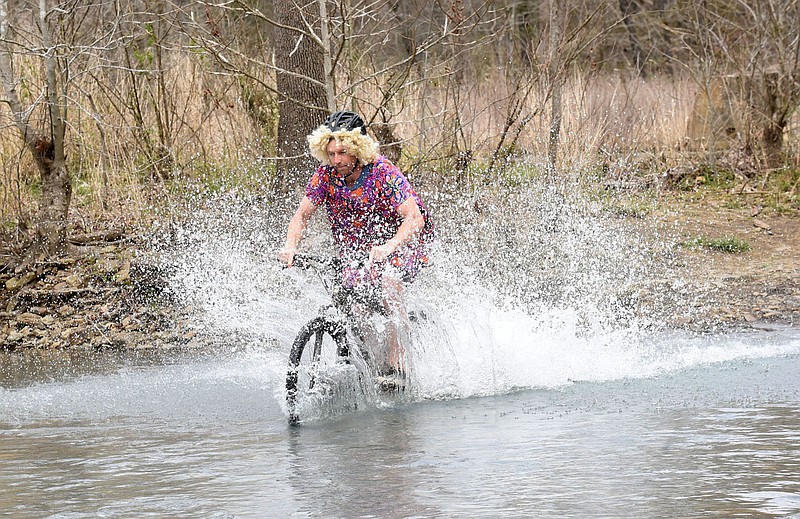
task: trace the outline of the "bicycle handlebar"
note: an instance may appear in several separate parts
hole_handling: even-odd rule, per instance
[[[307,269],[311,268],[319,270],[328,270],[338,268],[341,266],[341,260],[334,257],[324,257],[311,254],[299,253],[294,255],[294,257],[292,265],[302,269]]]
[[[347,265],[356,269],[364,269],[368,264],[367,259],[357,260],[347,263],[343,260],[334,256],[319,256],[314,254],[302,253],[294,254],[293,266],[303,269],[329,270],[339,272]]]
[[[301,253],[294,256],[293,266],[303,269],[314,269],[320,277],[326,289],[338,304],[344,301],[357,301],[366,305],[374,311],[384,315],[386,311],[380,297],[374,287],[370,288],[366,285],[356,289],[352,287],[343,289],[341,273],[345,265],[344,261],[338,257],[326,256],[319,256],[312,254]],[[353,262],[352,266],[358,269],[366,267],[366,262]]]

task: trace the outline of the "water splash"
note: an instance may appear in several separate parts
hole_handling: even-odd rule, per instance
[[[702,363],[798,351],[796,342],[759,350],[747,344],[667,333],[658,318],[643,313],[637,303],[637,292],[664,269],[664,244],[608,217],[583,199],[530,185],[498,193],[493,200],[457,196],[443,191],[426,197],[437,219],[439,233],[433,263],[407,292],[409,307],[419,317],[412,328],[413,345],[410,350],[412,398],[450,398],[498,394],[530,387],[558,387],[578,381],[645,377]],[[280,373],[294,335],[329,299],[319,282],[308,272],[282,268],[273,257],[282,243],[290,211],[284,207],[227,197],[174,228],[169,253],[163,257],[175,266],[174,290],[196,309],[195,321],[202,330],[238,352],[270,352],[271,372]],[[318,216],[304,245],[313,250],[330,253],[331,246],[325,223]],[[277,381],[276,398],[282,402],[281,383]]]

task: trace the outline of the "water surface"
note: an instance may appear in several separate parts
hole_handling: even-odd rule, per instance
[[[800,517],[800,334],[794,327],[699,335],[670,331],[655,316],[643,315],[637,297],[659,297],[665,307],[696,308],[680,281],[656,283],[668,267],[654,262],[669,241],[652,244],[585,211],[521,185],[481,211],[461,191],[451,202],[440,197],[438,250],[433,263],[405,293],[409,307],[427,318],[415,321],[407,353],[412,386],[400,399],[353,392],[346,372],[335,366],[328,347],[322,368],[334,392],[303,395],[300,427],[287,426],[284,386],[289,348],[298,329],[331,299],[312,274],[280,268],[269,256],[284,240],[285,216],[262,204],[226,205],[193,213],[194,220],[175,230],[162,258],[170,264],[172,294],[197,310],[191,319],[199,334],[219,339],[217,350],[193,353],[61,353],[0,355],[0,515],[16,518],[52,518],[473,517],[622,517]],[[325,249],[325,229],[308,238],[310,248]],[[657,293],[640,292],[646,286],[664,287]]]
[[[353,410],[331,409],[329,415],[289,428],[281,404],[282,354],[263,350],[154,358],[139,356],[63,356],[56,364],[18,355],[2,357],[0,410],[0,512],[9,517],[533,517],[800,517],[800,339],[791,329],[745,336],[680,338],[681,351],[734,350],[733,358],[673,368],[660,373],[569,382],[552,387],[530,387],[487,396],[386,399]]]

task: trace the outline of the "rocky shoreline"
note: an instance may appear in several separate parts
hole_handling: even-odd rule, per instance
[[[665,328],[684,329],[699,332],[711,332],[754,329],[761,330],[796,326],[800,325],[800,270],[793,275],[772,277],[768,279],[748,276],[732,276],[719,278],[702,283],[677,281],[655,284],[643,290],[639,303],[639,314],[648,316],[650,320],[662,323]],[[683,304],[675,304],[676,297]]]
[[[92,240],[85,236],[73,238],[68,255],[35,265],[30,269],[16,275],[0,274],[0,350],[11,351],[19,349],[87,349],[91,350],[161,348],[190,348],[202,345],[191,325],[187,309],[176,303],[169,291],[167,275],[157,265],[146,260],[135,241],[120,234],[111,242],[105,237]]]
[[[213,346],[214,338],[206,337],[192,326],[191,309],[174,303],[166,293],[143,295],[135,283],[153,281],[140,271],[152,272],[150,264],[133,262],[130,267],[133,276],[126,280],[124,273],[114,279],[107,279],[101,287],[94,279],[91,287],[62,286],[75,274],[72,270],[50,271],[35,282],[30,283],[8,298],[8,290],[0,314],[0,351],[71,349],[91,350],[198,349]],[[800,285],[796,277],[770,280],[734,278],[701,285],[684,285],[677,287],[673,284],[653,285],[641,291],[637,310],[652,322],[661,322],[665,328],[707,332],[793,326],[800,324]],[[679,306],[667,302],[662,295],[667,292],[677,294],[687,302]],[[82,261],[71,265],[80,270]]]

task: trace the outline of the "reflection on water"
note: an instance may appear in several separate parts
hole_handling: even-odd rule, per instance
[[[380,517],[403,516],[411,511],[421,513],[414,491],[426,479],[424,467],[416,464],[421,454],[422,441],[416,436],[414,418],[411,414],[391,412],[381,416],[376,420],[368,420],[366,428],[358,419],[343,419],[329,426],[291,430],[288,438],[289,450],[289,465],[293,489],[301,511],[313,515],[321,502],[326,510],[338,510],[340,515],[353,517],[369,515]]]
[[[18,359],[4,356],[0,411],[0,515],[11,517],[291,517],[788,517],[800,515],[800,397],[795,375],[800,371],[800,357],[796,354],[701,365],[658,377],[587,382],[480,398],[391,403],[290,429],[274,395],[282,379],[268,356],[248,355],[222,359],[178,359],[166,364],[121,358],[102,367],[79,369],[74,358],[69,376],[35,376],[25,384]]]

